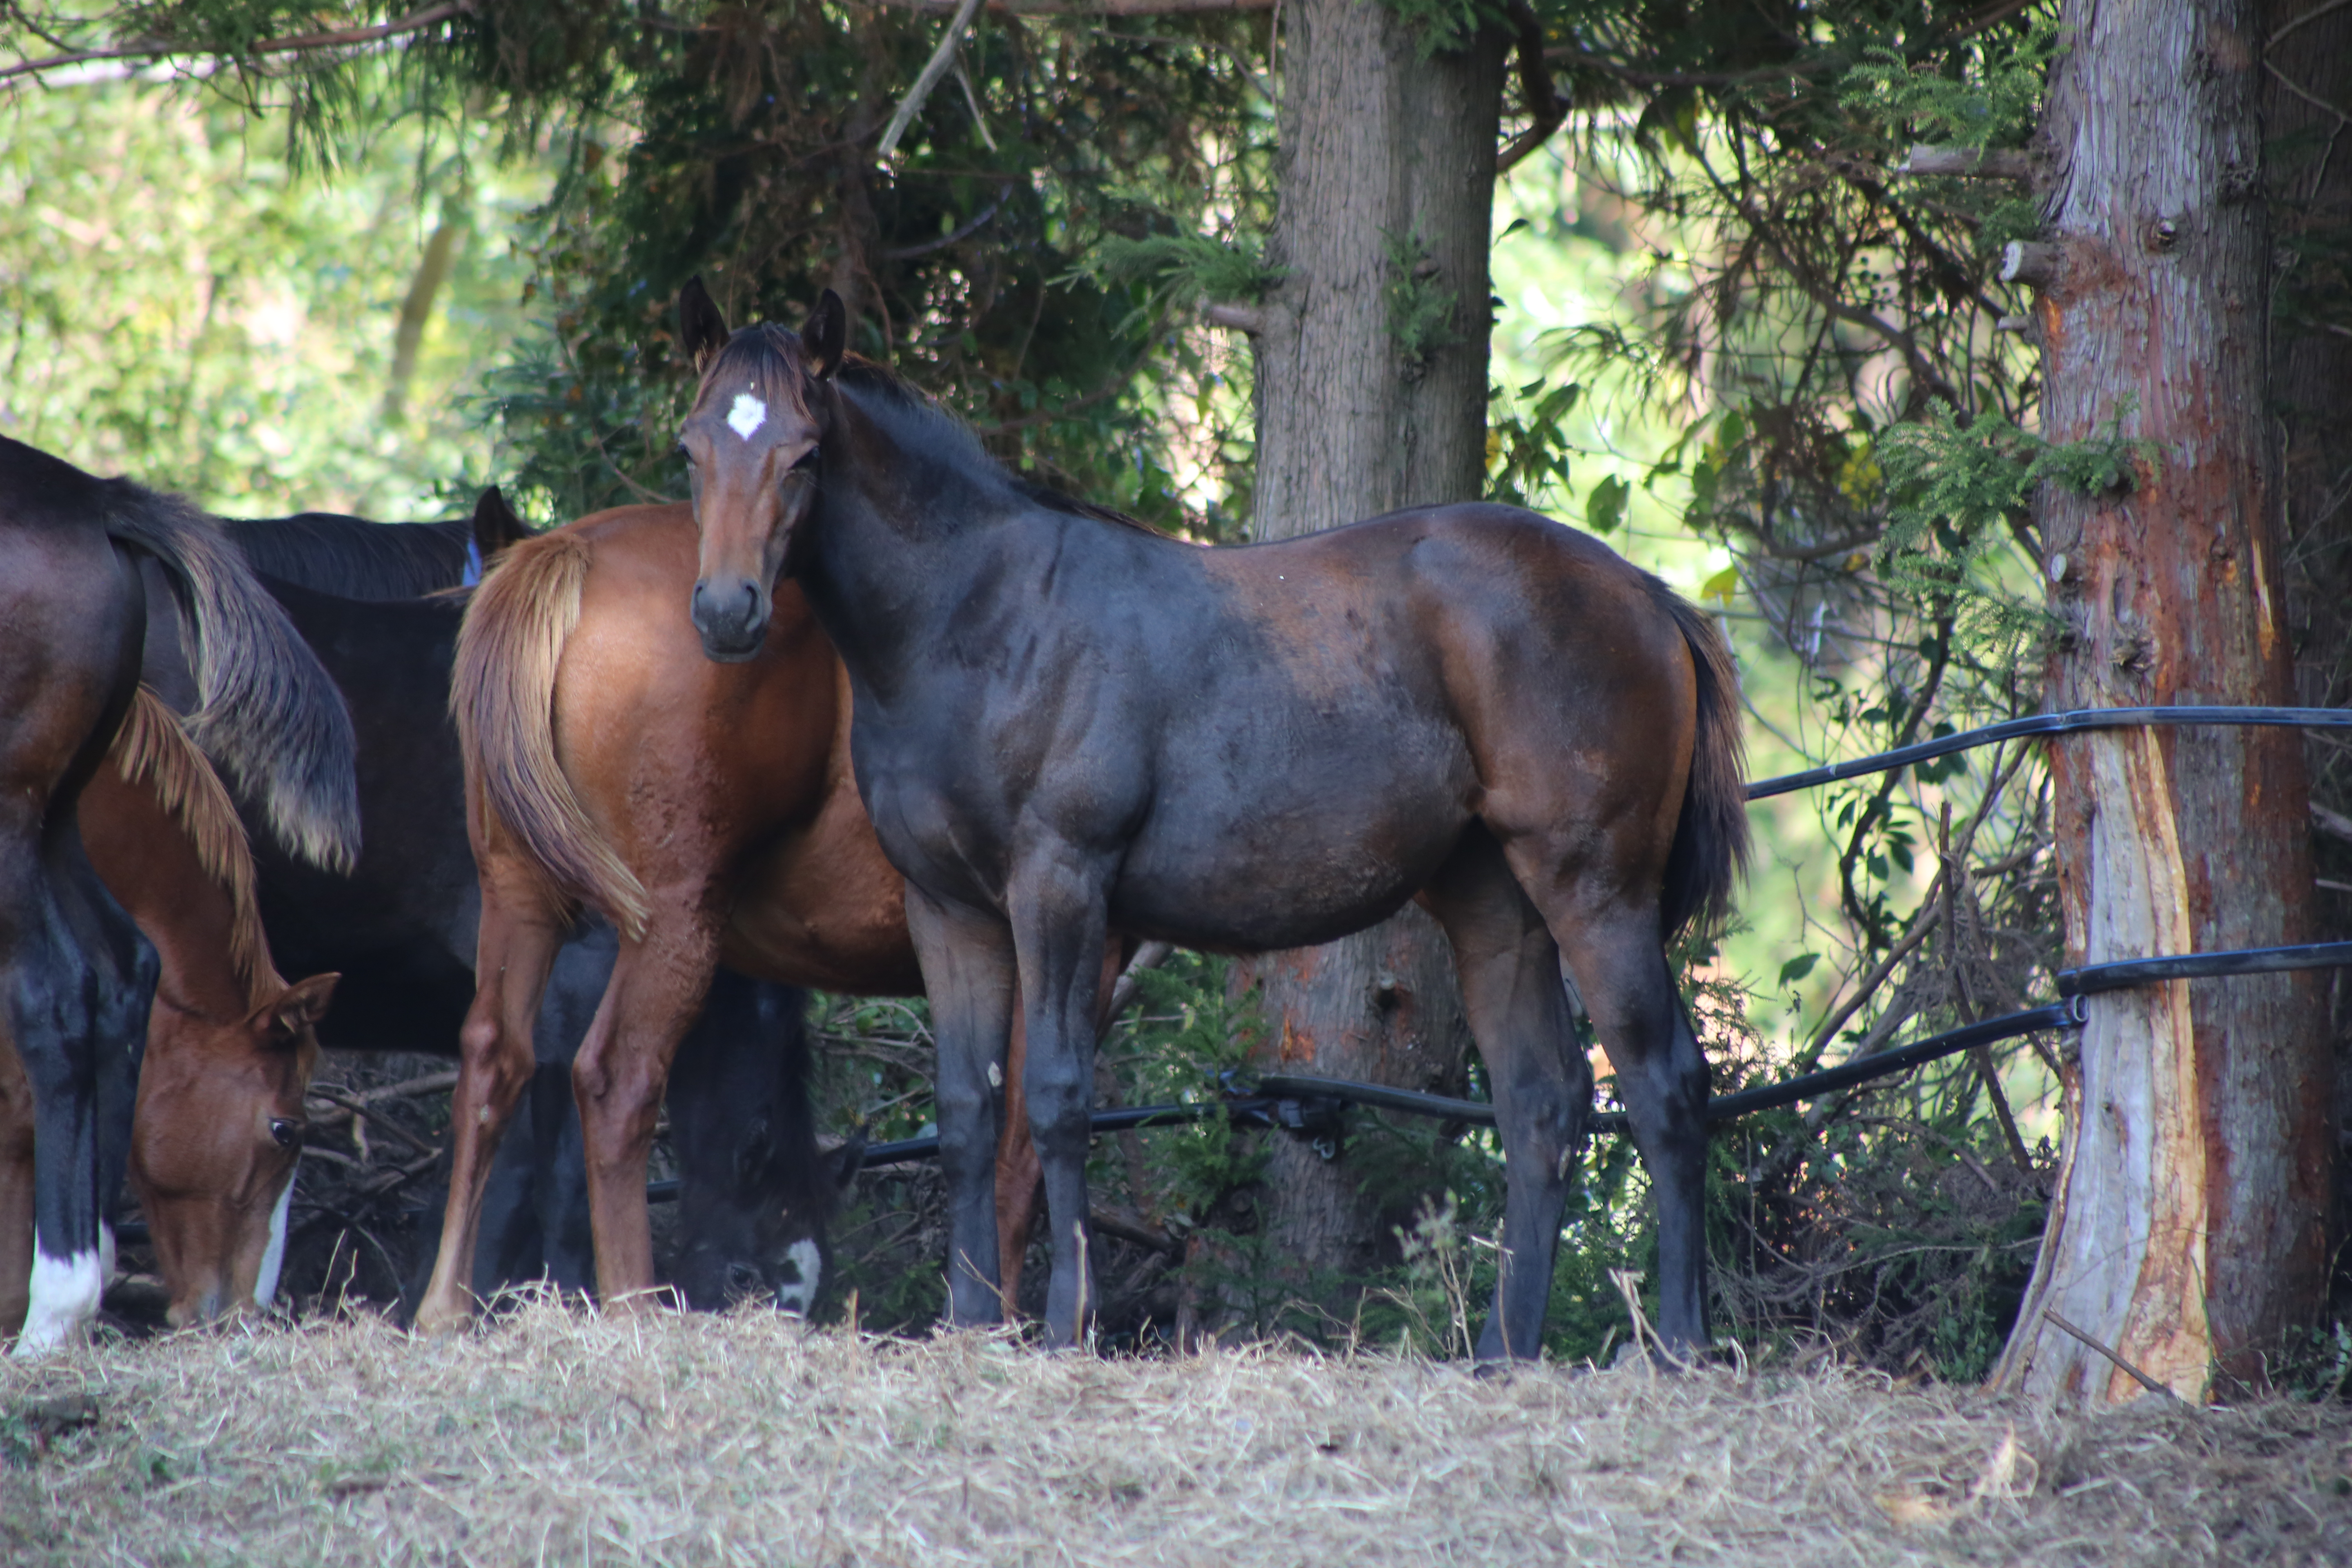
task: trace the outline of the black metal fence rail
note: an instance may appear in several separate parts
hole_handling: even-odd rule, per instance
[[[2085,710],[2028,716],[1843,763],[1755,782],[1746,786],[1748,800],[1760,799],[1864,774],[1889,771],[1977,746],[2016,738],[2151,725],[2274,726],[2305,728],[2352,728],[2352,710],[2212,706],[2158,706],[2151,707]]]
[[[1709,1100],[1710,1123],[1795,1104],[1929,1063],[1976,1047],[2042,1030],[2081,1027],[2088,1018],[2083,998],[2146,984],[2352,965],[2352,942],[2120,961],[2061,972],[2054,977],[2060,1002],[1981,1021],[1776,1084],[1764,1085]],[[2178,705],[2075,710],[2029,716],[1843,763],[1751,783],[1746,795],[1756,800],[1869,773],[1890,771],[1981,745],[2011,739],[2150,725],[2211,725],[2352,729],[2352,710]],[[1307,1076],[1270,1075],[1258,1079],[1255,1092],[1212,1100],[1097,1112],[1091,1123],[1094,1132],[1192,1123],[1223,1115],[1240,1123],[1319,1133],[1332,1126],[1334,1106],[1347,1104],[1480,1126],[1496,1122],[1493,1105],[1394,1088]],[[937,1157],[938,1138],[928,1136],[870,1146],[863,1162],[869,1168]],[[1595,1110],[1586,1125],[1595,1134],[1622,1134],[1629,1131],[1623,1111]]]

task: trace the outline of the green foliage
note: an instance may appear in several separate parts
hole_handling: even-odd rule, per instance
[[[1573,440],[1568,421],[1584,390],[1575,382],[1549,388],[1540,379],[1519,389],[1518,399],[1512,399],[1500,385],[1490,389],[1490,406],[1500,405],[1500,413],[1490,414],[1487,435],[1487,500],[1540,509],[1554,496],[1564,496],[1569,487]],[[1604,535],[1622,520],[1625,490],[1622,482],[1612,478],[1601,481],[1587,511],[1587,526]],[[1518,403],[1533,395],[1533,403]]]
[[[1839,83],[1839,102],[1847,109],[1893,126],[1908,126],[1931,138],[1974,149],[2017,145],[2029,138],[2037,125],[2051,62],[2063,49],[2063,37],[2054,15],[2030,16],[2020,31],[2002,37],[2000,46],[1921,59],[1884,43],[1867,45]]]
[[[1382,0],[1406,26],[1421,58],[1427,59],[1439,54],[1457,52],[1466,47],[1483,27],[1506,28],[1509,23],[1507,7],[1489,0]]]
[[[1985,410],[1963,426],[1955,411],[1938,404],[1921,421],[1893,426],[1874,447],[1889,496],[1880,563],[1889,581],[1925,601],[1948,605],[1958,634],[1973,639],[1991,658],[2019,659],[2049,622],[2039,603],[2004,585],[1982,570],[1988,555],[2008,545],[2035,489],[2044,483],[2088,495],[2111,493],[2133,484],[2135,461],[2154,465],[2153,447],[2119,437],[2120,412],[2105,437],[2054,445]]]
[[[1389,333],[1405,363],[1407,375],[1417,374],[1436,351],[1461,341],[1456,324],[1455,294],[1436,281],[1436,270],[1424,239],[1417,234],[1384,235],[1388,276],[1383,288]]]
[[[1228,242],[1196,234],[1160,234],[1136,238],[1108,235],[1097,246],[1084,272],[1118,288],[1139,283],[1153,285],[1163,299],[1255,301],[1285,275],[1285,270],[1265,266],[1259,241],[1245,237]]]
[[[235,104],[132,80],[12,93],[0,108],[0,248],[10,259],[0,274],[0,428],[100,473],[126,473],[236,514],[321,508],[394,517],[437,514],[489,476],[488,447],[448,397],[471,383],[522,321],[514,302],[523,271],[494,237],[538,184],[528,171],[483,170],[464,180],[461,143],[486,141],[478,132],[431,144],[414,124],[387,129],[331,179],[299,169],[284,151],[285,115],[255,121]],[[433,226],[452,222],[460,233],[453,271],[435,299],[399,416],[387,415],[396,320]]]

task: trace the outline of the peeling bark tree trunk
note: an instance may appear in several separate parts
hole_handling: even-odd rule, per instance
[[[1279,213],[1268,258],[1288,274],[1271,294],[1255,351],[1258,430],[1254,513],[1259,538],[1291,538],[1408,505],[1475,499],[1482,492],[1490,314],[1488,254],[1503,71],[1502,37],[1487,34],[1463,53],[1422,59],[1408,28],[1378,0],[1294,0],[1285,7]],[[1267,1068],[1419,1088],[1456,1086],[1469,1043],[1446,942],[1432,919],[1412,907],[1377,928],[1325,947],[1269,955],[1244,969],[1240,984],[1261,983],[1275,1034],[1265,1052]],[[1279,1257],[1314,1268],[1359,1274],[1376,1260],[1385,1226],[1353,1161],[1328,1162],[1297,1139],[1274,1139],[1264,1226]],[[1414,301],[1451,300],[1443,325],[1418,342],[1400,341]]]
[[[2052,708],[2163,703],[2284,703],[2292,699],[2271,448],[2263,417],[2269,254],[2259,177],[2259,36],[2252,0],[2069,1],[2063,21],[2074,42],[2053,77],[2048,129],[2058,171],[2047,214],[2064,264],[2038,303],[2046,374],[2045,435],[2061,443],[2120,432],[2152,446],[2127,495],[2040,497],[2053,608],[2066,626],[2048,673]],[[2043,1316],[2053,1311],[2188,1399],[2202,1399],[2215,1375],[2252,1381],[2297,1325],[2315,1321],[2324,1298],[2331,1088],[2315,979],[2297,974],[2169,984],[2095,998],[2064,1086],[2068,1143],[2060,1194],[2001,1375],[2050,1404],[2124,1402],[2140,1386]],[[2053,812],[2070,963],[2308,941],[2312,890],[2302,739],[2284,729],[2150,729],[2073,737],[2053,746]]]

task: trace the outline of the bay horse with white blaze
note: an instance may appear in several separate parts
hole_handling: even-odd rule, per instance
[[[16,1350],[26,1356],[50,1349],[94,1313],[111,1261],[108,1216],[127,1161],[131,1102],[156,973],[155,953],[94,872],[83,847],[74,808],[133,701],[147,619],[137,560],[149,557],[163,568],[185,612],[201,702],[190,732],[264,804],[273,831],[322,863],[347,864],[358,848],[349,721],[335,690],[212,521],[177,500],[121,480],[100,480],[26,445],[0,437],[0,1017],[18,1055],[36,1121],[31,1300]]]
[[[472,1252],[488,1163],[530,1079],[539,999],[560,941],[585,903],[621,931],[620,953],[572,1069],[588,1163],[599,1293],[616,1303],[654,1286],[644,1187],[646,1151],[677,1046],[720,962],[746,974],[857,994],[908,994],[921,988],[898,875],[882,857],[850,775],[848,696],[840,663],[790,584],[777,590],[772,635],[753,657],[722,668],[706,659],[678,609],[696,579],[696,535],[690,507],[676,504],[616,508],[513,547],[486,579],[467,611],[451,700],[465,748],[468,822],[481,887],[479,991],[465,1026],[462,1076],[452,1100],[453,1171],[440,1258],[415,1319],[420,1329],[450,1329],[471,1316],[463,1262]],[[1025,1245],[1034,1165],[1024,1128],[1007,1128],[1008,1200],[989,1240],[992,1273]],[[688,1161],[702,1132],[673,1110],[674,1142]]]
[[[1705,616],[1593,539],[1527,510],[1479,503],[1412,509],[1286,542],[1208,550],[1165,538],[1024,484],[985,455],[970,431],[877,369],[843,363],[845,312],[828,291],[799,335],[768,324],[732,332],[697,279],[681,299],[683,342],[704,371],[680,443],[689,458],[701,551],[690,616],[712,659],[756,656],[779,573],[796,582],[843,658],[854,694],[856,776],[884,851],[901,872],[939,1042],[938,1115],[950,1199],[950,1312],[958,1323],[993,1321],[989,1068],[1002,1057],[1018,990],[1028,1036],[1028,1111],[1042,1160],[1055,1255],[1045,1330],[1061,1345],[1084,1332],[1088,1127],[1097,957],[1110,929],[1212,951],[1249,952],[1319,943],[1368,926],[1418,898],[1447,931],[1506,1149],[1507,1190],[1497,1291],[1477,1350],[1482,1361],[1538,1354],[1570,1161],[1583,1136],[1593,1089],[1559,984],[1563,952],[1610,1059],[1658,1201],[1661,1339],[1677,1355],[1706,1343],[1702,1215],[1708,1068],[1671,979],[1663,944],[1688,920],[1726,904],[1748,845],[1734,669]]]

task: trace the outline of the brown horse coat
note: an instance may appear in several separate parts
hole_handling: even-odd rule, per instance
[[[478,996],[465,1028],[449,1206],[435,1275],[416,1315],[421,1329],[448,1328],[470,1317],[462,1259],[470,1257],[489,1156],[531,1070],[531,1028],[554,950],[582,900],[602,910],[624,935],[612,982],[573,1069],[588,1152],[600,1294],[617,1301],[655,1284],[642,1184],[668,1062],[719,961],[751,976],[854,994],[909,994],[922,987],[906,928],[901,879],[882,857],[857,795],[848,759],[850,703],[840,663],[792,588],[777,594],[774,635],[756,659],[721,668],[706,660],[680,610],[696,574],[693,514],[678,505],[618,508],[511,548],[487,577],[467,612],[452,698],[466,755],[469,822],[483,891]],[[1008,1121],[1006,1204],[997,1248],[1016,1263],[1036,1178],[1021,1116]]]

